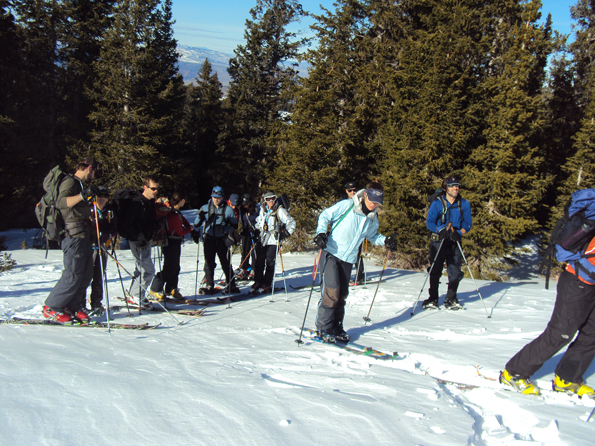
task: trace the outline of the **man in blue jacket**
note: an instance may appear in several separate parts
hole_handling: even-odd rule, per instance
[[[212,294],[215,292],[214,283],[215,255],[219,258],[220,263],[226,278],[227,286],[230,292],[240,292],[232,278],[232,271],[230,271],[230,260],[228,254],[228,249],[231,244],[231,240],[230,233],[237,228],[237,220],[233,209],[225,203],[223,196],[224,192],[220,186],[216,186],[212,189],[211,200],[201,208],[195,221],[194,226],[196,230],[204,223],[203,236],[204,258],[205,261],[204,270],[206,281],[206,285],[200,289],[200,294]],[[229,291],[226,287],[225,292]]]
[[[443,193],[433,201],[430,205],[426,222],[427,227],[431,233],[430,252],[430,261],[431,265],[430,278],[429,298],[424,301],[422,307],[432,309],[438,309],[439,301],[438,287],[444,264],[446,260],[448,279],[448,289],[444,304],[447,309],[457,310],[463,308],[457,298],[457,291],[460,280],[465,276],[461,270],[462,256],[460,244],[463,236],[471,230],[472,222],[470,203],[459,195],[460,183],[456,177],[450,176],[443,181],[442,187]]]
[[[317,234],[313,241],[322,249],[320,261],[321,284],[321,299],[318,306],[318,312],[316,322],[316,328],[323,341],[331,343],[337,341],[348,342],[350,337],[343,328],[343,321],[345,313],[345,301],[349,292],[349,282],[353,265],[357,260],[358,249],[365,238],[377,245],[383,245],[393,252],[396,248],[397,243],[394,237],[385,237],[377,232],[379,227],[377,212],[378,207],[383,204],[384,188],[379,182],[373,181],[367,185],[365,189],[359,190],[351,200],[343,200],[321,212],[318,221]],[[330,232],[326,233],[330,224]]]

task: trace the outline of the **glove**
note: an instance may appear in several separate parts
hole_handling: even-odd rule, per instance
[[[144,235],[145,234],[140,233],[137,240],[141,249],[143,249],[147,248],[148,244],[148,243]]]
[[[199,221],[205,221],[206,219],[206,212],[204,210],[200,210],[198,214],[198,217]]]
[[[98,186],[92,185],[89,186],[89,187],[84,190],[80,193],[82,199],[88,203],[92,202],[94,197],[98,194],[99,190]]]
[[[397,241],[394,235],[385,239],[385,241],[384,246],[390,251],[396,251],[397,247]]]
[[[314,238],[314,243],[319,247],[322,249],[325,249],[327,245],[328,239],[327,235],[324,233],[318,233]]]
[[[450,239],[454,242],[461,242],[462,240],[462,233],[458,230],[454,229],[450,234]]]
[[[198,244],[200,240],[200,232],[196,230],[192,231],[191,232],[191,236],[194,241],[194,242]]]
[[[290,237],[291,235],[287,230],[284,226],[280,233],[280,241],[282,241]]]
[[[447,230],[446,227],[443,227],[438,233],[440,240],[444,240],[449,238],[449,235]]]

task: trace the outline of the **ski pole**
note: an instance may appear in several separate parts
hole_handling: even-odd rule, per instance
[[[307,305],[303,321],[300,332],[300,337],[294,341],[299,344],[298,346],[304,342],[301,340],[305,324],[311,298],[313,292],[318,270],[319,262],[323,251],[322,248],[319,252],[314,264],[313,271],[313,279],[311,288],[307,303]]]
[[[595,406],[590,413],[587,419],[586,418],[586,422],[589,422],[591,418],[595,412]]]
[[[369,315],[370,315],[373,304],[382,279],[384,273],[391,253],[391,251],[389,250],[379,279],[373,298],[371,303],[370,308],[366,317],[363,317],[365,324],[370,321]]]
[[[100,266],[102,273],[102,277],[104,288],[106,291],[106,321],[109,335],[111,339],[111,331],[109,319],[109,298],[107,294],[107,277],[105,273],[102,253],[101,236],[99,228],[99,224],[97,208],[97,198],[95,195],[93,203],[93,209],[94,213],[96,230],[98,251],[99,258],[100,262]]]
[[[488,311],[485,302],[482,297],[469,265],[464,254],[461,246],[459,241],[457,241],[457,245],[460,251],[466,266],[467,266],[470,275],[473,281],[476,288],[478,294],[483,304],[488,318],[492,318]]]
[[[280,248],[280,244],[279,243],[278,250],[278,254],[279,256],[282,269],[282,277],[283,277],[285,293],[286,297],[286,301],[289,301],[288,295],[287,286],[285,275],[284,266],[281,252]]]
[[[411,317],[413,316],[418,302],[420,297],[422,293],[428,278],[430,275],[433,269],[444,242],[444,238],[440,244],[429,270],[425,277],[424,282],[421,289],[417,299],[411,312]]]
[[[127,297],[125,287],[124,289],[123,281],[120,269],[119,262],[117,262],[117,259],[115,251],[115,245],[111,245],[113,246],[112,253],[116,262],[119,277],[122,289],[124,299],[129,317],[131,317],[131,315]]]
[[[196,267],[195,286],[195,293],[194,298],[197,299],[198,295],[198,286],[197,288],[198,283],[198,279],[199,259],[199,255],[200,241],[200,237],[199,240],[197,243],[197,248],[196,263]]]
[[[135,279],[133,275],[113,256],[108,252],[107,254],[121,267],[124,272],[130,276],[133,280],[134,281]],[[170,315],[177,323],[178,325],[182,325],[183,322],[178,321],[173,314],[164,307],[161,303],[162,302],[157,301],[158,304],[162,307],[164,311]],[[139,282],[139,287],[141,287],[145,292],[149,292],[148,291],[145,287],[140,284],[140,279]],[[139,308],[140,306],[140,298],[139,300]]]

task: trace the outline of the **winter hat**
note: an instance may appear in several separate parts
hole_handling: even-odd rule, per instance
[[[368,188],[366,190],[367,197],[371,202],[379,204],[383,204],[383,197],[384,191],[376,189]]]
[[[267,191],[264,195],[263,197],[265,201],[268,199],[272,198],[275,199],[277,198],[274,192],[270,191]]]
[[[251,194],[247,193],[245,195],[244,193],[242,200],[242,204],[246,205],[250,203],[252,200]]]
[[[238,194],[231,194],[229,198],[230,204],[234,206],[238,206],[240,201],[240,198]]]
[[[357,189],[356,183],[354,181],[350,181],[346,183],[344,187],[346,189]]]
[[[215,186],[212,190],[212,192],[211,197],[218,198],[222,198],[224,194],[223,188],[219,186]]]
[[[459,186],[460,188],[460,182],[457,177],[451,176],[447,178],[445,182],[448,187]]]

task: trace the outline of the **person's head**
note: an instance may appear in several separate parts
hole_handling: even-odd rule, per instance
[[[224,195],[224,191],[222,187],[218,186],[216,186],[212,189],[211,198],[214,204],[218,207],[221,203],[223,200]]]
[[[82,157],[78,162],[76,168],[75,176],[79,178],[83,182],[87,183],[91,181],[95,178],[99,177],[98,170],[98,164],[96,160],[92,157]]]
[[[383,204],[384,188],[380,182],[374,180],[367,184],[364,193],[364,203],[367,209],[372,210]]]
[[[185,196],[186,198],[185,192],[184,192],[180,190],[175,190],[171,196],[169,200],[170,205],[175,209],[179,209],[183,207],[185,203]]]
[[[108,202],[110,197],[110,192],[108,187],[106,186],[99,186],[98,188],[97,199],[97,205],[100,210],[104,209],[104,208]]]
[[[442,190],[449,196],[453,198],[457,198],[460,188],[460,182],[458,178],[454,176],[450,176],[445,178],[442,184]]]
[[[252,203],[252,198],[250,194],[247,193],[243,195],[242,200],[242,206],[247,207]]]
[[[153,175],[147,175],[143,180],[143,194],[148,200],[154,199],[157,197],[159,186],[159,181],[157,177]]]
[[[238,194],[231,194],[229,198],[229,202],[232,208],[235,209],[239,206],[240,202],[240,198]]]
[[[277,198],[274,192],[270,191],[268,191],[264,194],[263,198],[269,209],[272,209],[274,206]]]
[[[354,181],[350,181],[345,184],[345,190],[348,197],[349,198],[351,199],[356,194],[357,190],[356,184]]]

